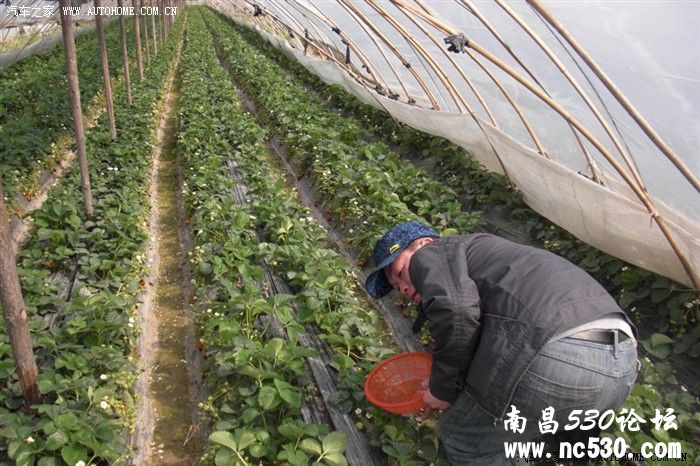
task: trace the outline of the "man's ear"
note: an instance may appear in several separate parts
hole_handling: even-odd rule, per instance
[[[424,237],[417,240],[417,249],[422,247],[433,242],[434,238],[432,237]]]

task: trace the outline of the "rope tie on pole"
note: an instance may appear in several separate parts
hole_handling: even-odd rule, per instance
[[[469,41],[462,32],[458,34],[452,35],[444,38],[444,42],[450,45],[447,50],[451,52],[458,53],[463,53],[465,48],[469,46]]]
[[[659,214],[655,209],[649,212],[650,219],[649,217],[649,227],[651,228],[653,225],[654,220],[659,217]]]

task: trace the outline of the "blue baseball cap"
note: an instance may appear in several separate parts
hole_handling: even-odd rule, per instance
[[[392,288],[388,281],[384,272],[384,268],[390,265],[403,250],[412,242],[417,239],[424,237],[440,237],[432,228],[418,221],[408,221],[394,226],[385,233],[377,242],[374,248],[373,258],[375,266],[375,270],[368,276],[365,285],[367,292],[374,298],[382,298],[391,292]]]

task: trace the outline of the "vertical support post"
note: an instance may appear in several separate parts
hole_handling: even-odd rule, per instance
[[[146,60],[147,66],[150,66],[150,42],[148,30],[148,20],[146,15],[142,15],[140,23],[143,27],[143,36],[145,40]],[[144,0],[139,0],[139,4],[140,8],[144,7]]]
[[[77,150],[77,154],[81,176],[81,186],[86,216],[89,218],[93,216],[92,198],[91,194],[89,173],[86,154],[85,142],[78,75],[77,68],[76,49],[74,39],[73,24],[71,19],[64,14],[64,9],[70,6],[69,0],[59,0],[59,9],[62,28],[62,34],[66,59],[66,73],[70,91],[73,120]]]
[[[140,81],[143,81],[144,78],[143,73],[143,65],[141,49],[140,27],[139,14],[138,0],[132,0],[133,5],[134,9],[133,22],[133,26],[135,37],[136,60],[138,76]]]
[[[104,89],[105,104],[108,120],[110,135],[112,139],[116,139],[117,134],[116,129],[113,105],[113,101],[107,51],[104,32],[104,26],[102,16],[98,13],[95,16],[96,25],[99,47]],[[93,0],[94,6],[99,13],[101,4],[101,0]]]
[[[151,25],[152,37],[154,52],[155,56],[158,52],[157,40],[156,35],[156,23],[155,16],[153,13],[151,16]],[[158,11],[160,13],[161,13],[159,9]]]
[[[124,73],[125,85],[128,105],[132,105],[131,84],[130,79],[129,60],[126,36],[124,15],[120,15],[119,19],[120,23],[120,31],[121,51]],[[117,4],[120,9],[123,8],[123,0],[117,0]]]
[[[160,16],[159,19],[159,28],[160,40],[161,44],[163,44],[165,40],[164,21],[165,23],[165,13],[164,9],[165,5],[163,0],[158,0]]]
[[[7,214],[4,199],[4,192],[0,178],[0,301],[2,305],[4,317],[20,384],[27,409],[40,401],[40,393],[37,382],[38,372],[33,353],[31,338],[28,327],[26,309],[23,299],[18,274],[16,268],[14,249],[11,241]]]

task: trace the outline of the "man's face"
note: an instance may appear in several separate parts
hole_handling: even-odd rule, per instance
[[[431,242],[434,239],[427,237],[417,239],[406,247],[389,266],[384,269],[384,272],[390,285],[404,296],[416,303],[422,302],[422,297],[413,284],[409,272],[409,266],[412,255],[421,247]]]

